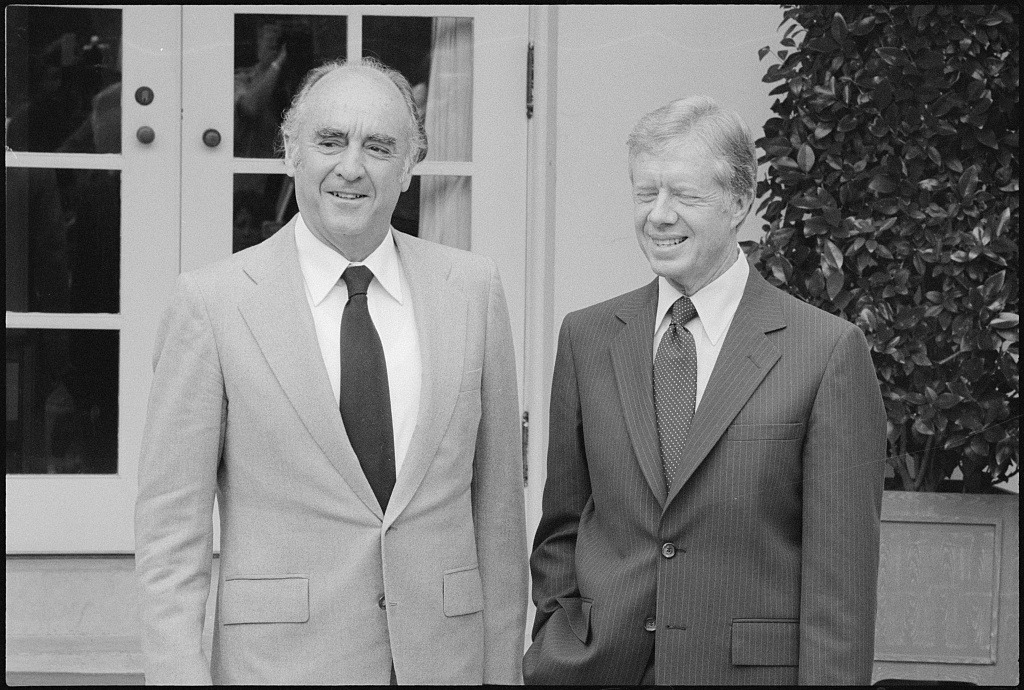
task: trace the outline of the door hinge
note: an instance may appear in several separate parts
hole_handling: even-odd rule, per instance
[[[527,82],[526,105],[526,113],[527,119],[531,119],[533,115],[534,105],[534,42],[528,43],[527,66]]]
[[[524,411],[522,417],[522,452],[523,476],[524,486],[526,486],[528,482],[528,451],[529,429],[529,411]]]

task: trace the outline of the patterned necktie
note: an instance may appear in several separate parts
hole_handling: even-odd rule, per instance
[[[683,296],[674,303],[671,310],[671,324],[661,340],[654,362],[654,398],[657,426],[664,473],[667,487],[671,486],[680,463],[695,409],[697,363],[694,337],[683,325],[698,315],[689,297]]]
[[[348,288],[349,297],[344,310],[340,330],[340,411],[344,425],[361,466],[382,508],[386,508],[395,483],[396,473],[392,418],[386,362],[380,339],[369,314],[367,300],[367,289],[374,276],[368,267],[351,265],[341,275]]]

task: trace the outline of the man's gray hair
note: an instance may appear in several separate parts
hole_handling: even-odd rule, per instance
[[[748,126],[736,112],[725,108],[709,97],[695,96],[673,101],[643,116],[628,137],[627,142],[631,164],[639,153],[657,154],[664,151],[691,134],[703,142],[716,160],[712,173],[723,189],[729,191],[737,202],[752,201],[756,196],[757,164],[755,146]]]
[[[427,139],[424,124],[424,116],[414,99],[411,85],[402,74],[372,57],[364,57],[358,60],[348,61],[341,59],[328,62],[309,71],[305,76],[284,117],[281,126],[281,135],[284,140],[289,140],[297,134],[305,106],[307,94],[319,80],[329,73],[342,68],[366,68],[381,74],[390,80],[399,90],[407,107],[410,120],[409,158],[411,166],[423,160],[427,154]]]

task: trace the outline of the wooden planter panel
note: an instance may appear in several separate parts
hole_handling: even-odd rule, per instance
[[[1019,650],[1019,497],[1015,495],[972,495],[886,491],[883,500],[875,652],[874,680],[956,681],[989,685],[1016,685],[1019,678],[1018,658]]]

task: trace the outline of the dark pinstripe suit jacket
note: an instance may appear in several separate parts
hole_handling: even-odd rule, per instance
[[[658,684],[869,684],[873,655],[880,512],[886,425],[882,400],[865,337],[857,327],[782,293],[753,271],[692,424],[684,458],[673,485],[666,490],[661,467],[652,390],[652,352],[658,282],[567,316],[561,328],[552,391],[548,476],[531,565],[537,616],[523,671],[528,684],[635,684],[640,680],[653,649]]]

